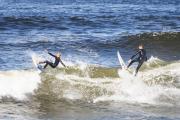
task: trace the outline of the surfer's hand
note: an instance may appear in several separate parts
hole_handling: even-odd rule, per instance
[[[127,62],[130,63],[132,60],[131,59]]]

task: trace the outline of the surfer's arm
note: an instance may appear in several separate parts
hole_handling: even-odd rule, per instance
[[[48,53],[48,54],[54,57],[56,57],[56,56],[49,52]]]
[[[66,66],[62,61],[60,58],[60,62],[65,68]]]
[[[139,54],[140,50],[138,51],[137,51],[135,55],[134,55],[129,59],[131,60],[136,56]]]

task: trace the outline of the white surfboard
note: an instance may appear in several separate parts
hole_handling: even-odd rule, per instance
[[[119,51],[117,51],[117,54],[119,62],[121,66],[121,69],[118,70],[119,77],[121,77],[125,79],[128,79],[133,77],[132,73],[130,71],[126,69],[127,67],[122,57],[121,56]]]
[[[34,65],[37,69],[39,73],[43,72],[44,70],[43,66],[40,64],[39,65],[40,59],[41,58],[36,57],[38,56],[32,55],[32,60]]]
[[[119,62],[123,70],[125,70],[126,69],[126,65],[124,61],[121,56],[119,51],[117,51],[117,54]]]

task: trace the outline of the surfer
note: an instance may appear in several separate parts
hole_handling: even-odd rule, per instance
[[[54,63],[47,60],[40,62],[38,63],[40,64],[44,64],[45,62],[44,68],[43,66],[44,70],[48,65],[52,67],[52,68],[56,68],[58,66],[59,62],[65,67],[67,66],[62,62],[62,61],[60,57],[61,57],[61,55],[59,51],[56,55],[54,55],[46,50],[48,54],[55,58],[55,62]]]
[[[146,51],[145,50],[143,45],[141,45],[143,44],[139,45],[138,50],[135,55],[132,56],[128,62],[129,63],[127,67],[127,70],[134,62],[138,62],[138,65],[135,71],[135,74],[134,75],[136,76],[138,72],[138,71],[144,62],[147,61]],[[135,56],[139,55],[138,56],[138,57]]]

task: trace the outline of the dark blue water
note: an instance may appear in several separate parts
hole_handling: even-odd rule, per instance
[[[150,40],[148,38],[136,39],[136,35],[138,34],[160,32],[168,32],[168,33],[179,32],[180,28],[180,4],[178,0],[163,0],[153,1],[149,0],[127,1],[112,1],[108,0],[94,1],[88,1],[84,0],[80,1],[70,0],[65,1],[61,0],[60,1],[56,0],[55,1],[47,0],[44,1],[40,0],[35,1],[29,0],[22,0],[18,1],[14,0],[1,0],[0,9],[0,52],[0,67],[2,70],[9,69],[19,69],[32,68],[30,56],[27,54],[28,50],[41,52],[45,49],[48,49],[53,52],[60,51],[62,52],[63,56],[66,60],[83,61],[92,64],[98,64],[106,66],[117,66],[116,50],[120,49],[127,60],[135,50],[138,44],[142,42],[144,39],[148,39],[144,43],[148,50],[149,56],[156,56],[168,60],[175,60],[179,59],[179,55],[176,50],[170,50],[175,47],[179,50],[178,44],[174,44],[167,46],[161,43],[162,49],[160,50],[156,49],[160,45],[154,40]],[[162,41],[166,40],[169,43],[176,43],[179,33],[177,33],[176,38],[170,41],[167,34],[160,40]],[[136,44],[130,44],[132,43],[127,36],[130,36],[133,35]],[[154,43],[155,50],[152,48],[151,43]]]

